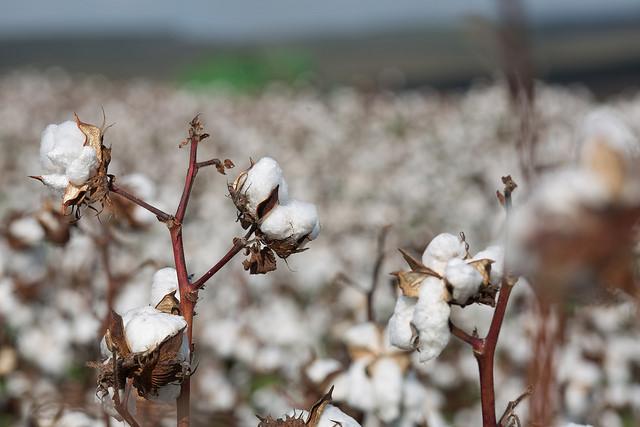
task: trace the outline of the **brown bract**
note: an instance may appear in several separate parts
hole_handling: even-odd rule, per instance
[[[169,384],[180,384],[190,373],[188,363],[181,362],[177,357],[182,344],[184,328],[163,340],[157,347],[144,352],[132,353],[126,341],[122,317],[112,310],[105,336],[107,347],[113,354],[112,358],[104,363],[93,362],[88,365],[98,370],[98,392],[107,392],[110,386],[116,390],[123,389],[127,379],[132,379],[133,385],[138,392],[139,396],[146,398],[157,396],[159,388]]]
[[[273,419],[271,416],[263,417],[258,416],[260,422],[257,427],[318,427],[323,411],[330,402],[331,404],[333,387],[332,386],[328,393],[326,394],[311,407],[308,411],[309,414],[306,420],[303,419],[303,412],[296,416],[285,416],[285,418]]]

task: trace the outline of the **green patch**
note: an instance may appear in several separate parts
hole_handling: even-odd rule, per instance
[[[262,388],[270,386],[279,384],[282,382],[282,378],[276,374],[257,374],[252,377],[251,386],[251,393],[252,393]]]
[[[207,58],[188,67],[182,75],[179,80],[188,86],[195,87],[210,86],[227,88],[242,92],[251,92],[259,90],[272,82],[281,82],[290,84],[308,81],[312,77],[313,62],[309,56],[303,53],[287,51],[268,51],[260,53],[247,53],[243,54],[235,53],[223,53]]]

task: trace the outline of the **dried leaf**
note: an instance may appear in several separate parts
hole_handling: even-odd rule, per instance
[[[332,386],[328,392],[318,401],[313,405],[309,412],[309,416],[306,422],[306,427],[318,427],[323,412],[326,407],[332,400],[332,394],[334,387]]]
[[[397,249],[402,253],[403,257],[408,264],[412,271],[417,272],[424,273],[435,277],[442,278],[439,274],[433,270],[427,267],[419,261],[414,258],[403,249]]]
[[[420,290],[421,285],[426,278],[433,275],[426,273],[422,272],[410,271],[404,272],[403,271],[391,273],[398,278],[398,285],[402,292],[404,296],[418,298]]]
[[[76,123],[81,132],[85,135],[85,141],[84,145],[92,147],[96,152],[98,163],[99,164],[103,163],[102,147],[103,137],[103,133],[101,129],[93,125],[86,123],[82,122],[76,114],[75,115]]]
[[[249,250],[248,257],[243,263],[244,269],[249,271],[252,274],[265,274],[276,269],[276,260],[273,251],[268,247],[259,248],[258,244],[254,244]]]
[[[474,267],[481,275],[483,279],[482,285],[486,286],[490,283],[490,279],[491,265],[495,261],[488,259],[479,259],[481,260],[476,260],[468,262],[468,264]]]
[[[165,313],[176,315],[181,315],[179,302],[176,296],[176,291],[174,291],[165,295],[160,302],[156,305],[156,309]]]
[[[69,184],[65,190],[63,197],[62,204],[62,211],[64,212],[66,207],[73,205],[77,205],[81,203],[85,195],[88,185],[82,185],[80,188],[72,184]]]
[[[106,344],[110,351],[116,351],[117,354],[124,357],[128,356],[131,352],[125,337],[123,319],[119,314],[112,310],[109,319],[105,336]]]

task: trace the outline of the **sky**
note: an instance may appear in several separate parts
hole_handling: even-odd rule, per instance
[[[190,39],[233,40],[253,40],[263,38],[362,32],[373,29],[394,28],[415,24],[445,24],[470,15],[493,16],[496,0],[225,0],[1,0],[0,37],[7,38],[76,33],[95,34],[142,33],[167,33]],[[640,13],[640,0],[525,0],[528,16],[536,22],[550,18],[602,16],[608,14]]]

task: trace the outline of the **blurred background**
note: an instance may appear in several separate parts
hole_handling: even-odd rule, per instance
[[[640,66],[640,5],[634,0],[532,0],[515,2],[482,0],[438,2],[407,0],[370,2],[359,0],[311,2],[291,0],[255,1],[187,1],[178,3],[166,0],[90,2],[67,0],[53,3],[45,0],[6,0],[0,18],[0,72],[25,67],[41,69],[59,66],[72,73],[96,73],[115,79],[141,77],[183,84],[222,84],[242,90],[258,88],[273,80],[288,82],[308,81],[323,87],[347,84],[365,88],[387,87],[403,89],[425,86],[440,88],[460,88],[479,78],[493,78],[498,74],[503,57],[495,40],[506,19],[521,19],[526,29],[526,45],[537,77],[553,82],[586,84],[598,94],[608,94],[636,84],[634,80]]]
[[[602,106],[620,116],[636,138],[640,133],[640,6],[639,0],[321,0],[168,1],[2,0],[0,16],[0,426],[85,427],[122,425],[106,416],[96,398],[96,374],[85,362],[100,359],[99,345],[109,307],[121,313],[148,304],[154,271],[173,264],[166,228],[131,204],[118,207],[125,215],[97,217],[88,211],[78,223],[58,214],[60,201],[27,176],[40,174],[39,144],[46,125],[71,120],[75,111],[87,123],[112,123],[104,141],[113,148],[110,170],[122,185],[169,212],[175,208],[184,182],[186,151],[177,149],[193,116],[198,112],[210,137],[201,147],[201,159],[231,158],[237,166],[224,177],[209,169],[199,174],[184,228],[188,267],[196,275],[207,270],[243,232],[235,222],[237,211],[228,198],[226,183],[253,160],[272,155],[282,166],[292,197],[317,203],[322,226],[321,237],[266,276],[248,276],[238,256],[201,292],[195,329],[198,369],[192,381],[193,426],[256,426],[255,414],[280,416],[292,408],[307,408],[333,384],[335,403],[367,427],[464,427],[481,425],[477,368],[470,350],[453,339],[438,359],[422,364],[415,352],[389,357],[390,349],[367,348],[368,366],[354,356],[352,337],[370,326],[381,332],[393,312],[398,290],[389,272],[407,268],[396,249],[401,247],[418,257],[435,234],[464,232],[473,254],[500,240],[504,215],[494,195],[506,173],[520,184],[513,201],[517,207],[534,188],[532,176],[573,162],[584,116]],[[578,423],[606,427],[640,426],[640,329],[635,302],[621,297],[603,304],[566,304],[559,319],[542,312],[530,286],[523,280],[515,289],[498,347],[496,375],[498,415],[542,375],[542,391],[517,407],[523,425],[537,419],[541,427]],[[475,305],[452,309],[452,319],[466,331],[487,331],[492,309]],[[139,401],[138,416],[145,426],[175,425],[174,406]]]

